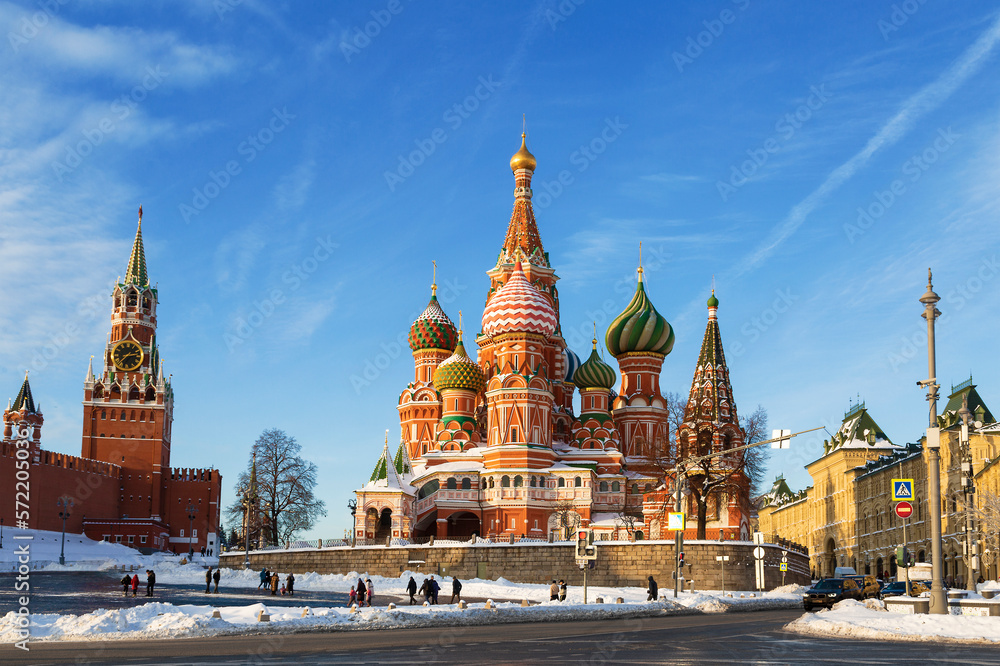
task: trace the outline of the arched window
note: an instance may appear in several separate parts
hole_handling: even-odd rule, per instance
[[[536,482],[536,478],[535,476],[531,476],[530,482],[530,486],[534,488],[535,487],[537,487]]]
[[[93,398],[98,399],[103,398],[104,393],[103,386],[97,383],[93,391]]]
[[[491,476],[488,480],[488,487],[492,489],[493,488],[495,487],[495,483],[493,478]]]
[[[565,487],[565,479],[561,477],[558,480],[558,487],[563,488],[561,487]]]
[[[647,493],[652,491],[652,486],[650,483],[646,483],[644,487],[644,492],[648,492]]]
[[[638,494],[639,492],[639,488],[637,483],[632,484],[631,492],[634,494]]]
[[[447,490],[457,490],[457,484],[456,479],[452,477],[447,479],[446,486]]]
[[[575,477],[574,487],[582,487],[582,478],[578,476],[579,477]]]
[[[618,481],[614,481],[611,488],[613,492],[620,492],[620,482]]]
[[[514,478],[514,487],[519,488],[519,487],[523,487],[523,479],[521,475],[516,475]]]
[[[120,415],[120,419],[118,420],[125,421],[126,421],[126,412],[123,410],[122,410]]]
[[[138,294],[134,290],[130,290],[126,297],[126,305],[129,307],[136,307],[138,299]]]
[[[501,487],[507,488],[510,487],[510,480],[509,476],[505,475],[501,477]]]
[[[139,420],[141,422],[145,422],[145,412],[141,410]]]
[[[155,401],[155,389],[151,386],[146,389],[145,395],[145,399],[147,402],[151,402]]]
[[[151,307],[151,300],[148,296],[144,296],[142,300],[142,309],[148,312]]]
[[[461,482],[461,489],[464,490],[470,490],[471,488],[471,480],[468,478],[463,478]]]
[[[602,492],[608,492],[608,483],[605,481],[601,481],[599,485],[599,491]]]
[[[106,410],[102,410],[101,415],[101,419],[104,420],[106,419]]]

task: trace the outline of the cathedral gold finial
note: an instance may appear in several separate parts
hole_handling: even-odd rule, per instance
[[[459,337],[461,338],[463,331],[464,328],[463,323],[463,317],[462,312],[463,311],[459,310],[459,315],[460,323],[458,331],[459,333]]]
[[[139,225],[141,226],[143,212],[141,203],[138,210],[138,215]]]
[[[597,334],[596,321],[593,322],[594,332],[594,336],[592,340],[593,349],[596,350],[597,346]]]
[[[432,296],[436,296],[437,285],[436,284],[436,260],[432,260],[433,271],[432,284],[431,288],[432,290]]]
[[[388,442],[388,437],[389,431],[390,430],[386,429],[385,434],[385,442],[386,446]]]
[[[642,256],[642,243],[640,240],[639,245],[639,256],[637,274],[638,272],[638,281],[641,282],[643,281],[643,277]]]

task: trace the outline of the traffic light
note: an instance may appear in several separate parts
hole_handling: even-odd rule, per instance
[[[898,567],[907,568],[913,563],[913,557],[906,547],[902,546],[897,547],[895,558]]]
[[[685,564],[684,559],[684,553],[682,552],[678,554],[677,560],[677,564],[678,568],[682,568]]]
[[[581,560],[586,558],[586,549],[588,545],[588,530],[577,530],[576,535],[576,552],[575,550],[576,559]]]

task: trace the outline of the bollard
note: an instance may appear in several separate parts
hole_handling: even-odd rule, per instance
[[[212,617],[216,619],[220,619],[222,618],[221,613],[218,609],[214,609],[213,612]]]
[[[622,597],[618,597],[615,603],[620,604],[624,603],[624,599]]]
[[[304,618],[311,615],[312,613],[310,607],[308,607],[308,606],[304,608],[302,612],[301,617]]]
[[[521,603],[521,607],[526,607],[530,606],[530,605],[527,599],[522,599]]]
[[[352,604],[354,605],[351,605],[349,612],[353,614],[358,612],[358,608],[356,604]]]
[[[488,609],[493,609],[494,605],[492,599],[488,599],[485,604],[485,608]]]
[[[463,610],[467,609],[467,604],[464,600],[460,600],[458,605],[459,609]]]
[[[388,610],[393,610],[397,607],[396,606],[394,603],[390,602],[387,607]]]
[[[264,610],[260,610],[258,614],[258,622],[270,622],[270,615]]]
[[[740,598],[745,598],[745,594],[741,593],[740,596]]]
[[[427,607],[430,606],[429,602],[427,601],[426,600],[423,604],[423,606]]]

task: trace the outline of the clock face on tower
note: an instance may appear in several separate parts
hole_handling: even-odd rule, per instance
[[[140,345],[132,340],[123,340],[115,345],[111,352],[112,359],[117,369],[124,371],[133,371],[137,369],[141,366],[143,359],[143,351]]]

